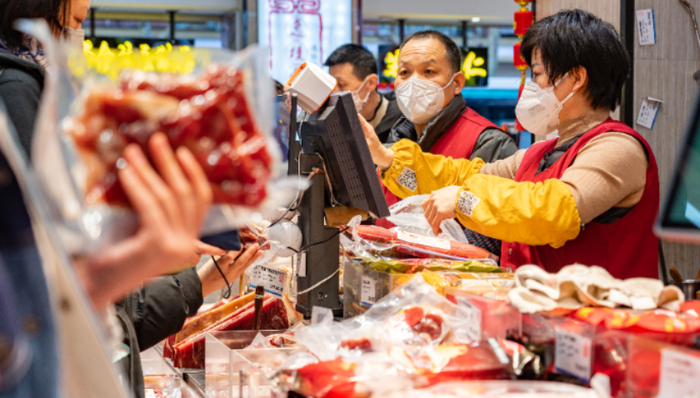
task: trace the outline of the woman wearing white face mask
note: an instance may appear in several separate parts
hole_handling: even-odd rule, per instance
[[[656,162],[648,143],[630,127],[609,118],[621,100],[621,89],[629,72],[630,60],[625,48],[614,28],[591,14],[580,10],[566,10],[535,23],[523,40],[522,55],[532,68],[533,80],[527,84],[516,110],[520,121],[527,130],[544,137],[558,129],[558,138],[539,143],[504,160],[486,165],[480,160],[455,160],[423,153],[413,142],[401,141],[389,150],[377,145],[369,129],[365,131],[375,161],[383,170],[383,183],[398,195],[433,194],[424,204],[429,221],[436,230],[441,221],[456,216],[464,226],[491,237],[504,240],[500,264],[515,267],[525,264],[537,264],[552,272],[574,263],[603,266],[617,278],[642,277],[658,278],[658,241],[651,229],[658,210],[659,188]],[[417,185],[406,186],[401,183],[411,175],[416,175]]]

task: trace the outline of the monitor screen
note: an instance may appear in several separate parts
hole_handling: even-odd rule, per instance
[[[681,147],[678,161],[672,178],[672,182],[663,207],[662,207],[657,225],[657,232],[660,237],[671,240],[700,243],[700,95],[694,107],[687,126],[686,135]]]

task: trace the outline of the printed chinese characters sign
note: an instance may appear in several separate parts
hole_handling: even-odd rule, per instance
[[[273,78],[284,84],[291,76],[298,66],[305,62],[311,62],[322,67],[325,60],[338,46],[352,42],[352,13],[351,0],[259,0],[259,45],[270,49],[270,66]]]

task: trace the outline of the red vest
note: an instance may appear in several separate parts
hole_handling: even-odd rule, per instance
[[[467,106],[465,111],[439,139],[434,145],[429,152],[433,154],[441,155],[451,157],[456,159],[461,158],[469,159],[471,156],[478,138],[481,133],[488,128],[498,128],[492,123]],[[402,200],[392,193],[382,184],[383,191],[389,207]],[[393,224],[383,219],[376,220],[376,225],[386,228],[393,228]]]
[[[587,265],[597,265],[606,269],[615,277],[621,279],[636,277],[658,278],[658,238],[654,235],[652,230],[659,206],[659,184],[657,166],[653,153],[649,145],[637,132],[620,122],[609,119],[583,135],[556,163],[543,172],[536,174],[540,163],[546,153],[555,148],[557,140],[553,139],[534,145],[527,151],[515,177],[515,181],[525,181],[540,182],[554,178],[559,179],[575,159],[580,150],[592,139],[610,131],[626,133],[634,137],[643,144],[648,155],[648,166],[646,176],[646,183],[641,200],[631,211],[618,220],[608,225],[593,221],[586,225],[577,238],[568,242],[561,248],[555,249],[548,245],[542,246],[531,246],[523,244],[503,242],[501,261],[501,266],[515,267],[526,264],[538,264],[550,273],[558,272],[562,267],[576,263]]]

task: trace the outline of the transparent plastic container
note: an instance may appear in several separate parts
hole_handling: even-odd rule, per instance
[[[238,398],[271,397],[271,386],[266,376],[273,372],[278,368],[292,355],[302,351],[301,347],[279,348],[247,348],[253,341],[259,332],[266,336],[285,332],[282,330],[270,330],[266,331],[240,331],[210,332],[206,334],[205,341],[206,356],[205,367],[205,380],[207,396],[215,398]]]
[[[141,353],[141,360],[144,377],[145,398],[196,398],[200,396],[191,388],[185,382],[154,347]]]

